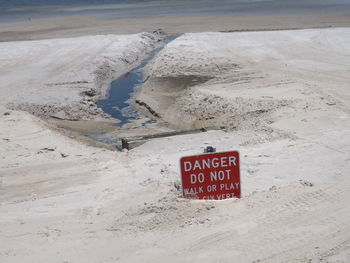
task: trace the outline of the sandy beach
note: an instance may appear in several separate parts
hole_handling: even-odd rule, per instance
[[[345,14],[303,15],[259,17],[165,17],[98,20],[84,17],[59,18],[0,24],[0,262],[229,262],[350,262],[350,181],[348,177],[350,169],[350,91],[350,16]],[[134,103],[142,113],[171,127],[184,129],[208,126],[224,126],[223,130],[154,139],[129,151],[115,151],[110,147],[82,139],[76,134],[113,132],[113,119],[96,106],[97,101],[107,96],[110,83],[139,64],[151,50],[159,46],[163,35],[159,28],[167,34],[183,34],[164,47],[143,70],[147,80],[133,97],[157,113],[156,119],[146,107]],[[239,150],[241,157],[242,198],[217,201],[201,201],[182,198],[179,159],[183,156],[199,154],[210,144],[220,151]]]

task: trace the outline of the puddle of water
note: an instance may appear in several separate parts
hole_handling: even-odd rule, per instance
[[[142,73],[142,68],[150,61],[163,49],[165,45],[173,40],[179,36],[177,35],[173,35],[166,37],[163,41],[163,45],[153,51],[135,68],[131,71],[125,75],[112,82],[108,98],[105,99],[98,102],[96,106],[100,107],[104,112],[121,121],[115,125],[121,127],[125,124],[129,123],[134,120],[140,119],[142,117],[134,107],[130,105],[128,101],[129,101],[137,86],[143,84],[144,80],[144,77]]]

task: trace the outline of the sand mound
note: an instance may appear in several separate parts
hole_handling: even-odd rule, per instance
[[[111,35],[91,36],[61,39],[12,42],[6,42],[0,43],[1,70],[0,74],[2,81],[0,85],[1,92],[0,97],[3,104],[7,104],[10,109],[24,110],[40,117],[52,117],[71,120],[85,120],[107,117],[104,113],[96,107],[95,102],[105,97],[110,86],[111,81],[131,70],[157,44],[161,37],[160,34],[142,33],[140,34],[121,36]],[[11,92],[14,86],[17,92]]]

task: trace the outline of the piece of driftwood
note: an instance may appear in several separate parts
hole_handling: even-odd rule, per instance
[[[209,126],[211,127],[206,127],[198,129],[185,130],[168,132],[161,133],[142,136],[125,137],[121,139],[122,145],[122,149],[125,149],[130,150],[143,144],[148,141],[152,139],[180,135],[192,134],[204,132],[211,130],[222,130],[223,128],[224,127]]]

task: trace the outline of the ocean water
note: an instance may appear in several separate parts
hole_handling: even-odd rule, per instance
[[[216,16],[225,15],[260,15],[283,14],[318,13],[350,13],[350,0],[0,0],[0,22],[8,22],[40,18],[60,16],[85,15],[100,18],[138,17],[157,16],[199,16],[212,15]]]

